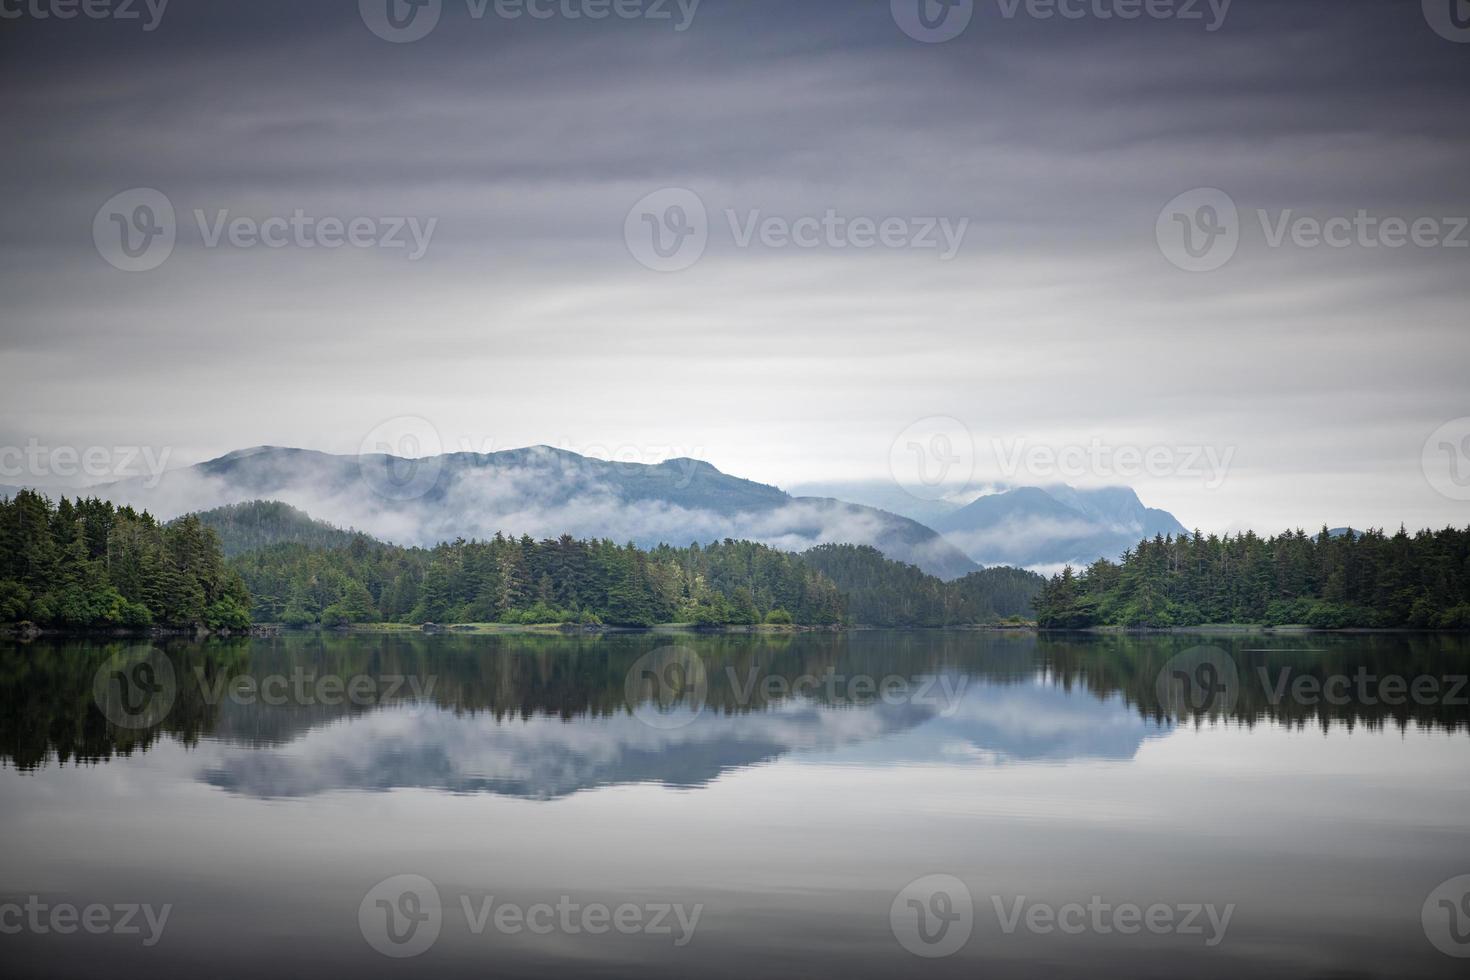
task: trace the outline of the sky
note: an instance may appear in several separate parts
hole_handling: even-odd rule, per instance
[[[92,2],[74,18],[65,0],[0,0],[0,297],[0,484],[60,485],[132,475],[149,458],[177,467],[261,443],[348,453],[387,447],[405,455],[543,444],[632,462],[696,456],[736,475],[779,485],[889,480],[920,493],[1023,484],[1132,485],[1146,502],[1206,530],[1470,524],[1470,125],[1470,3],[1465,0],[1058,0],[713,0],[433,0],[418,10],[390,0]]]

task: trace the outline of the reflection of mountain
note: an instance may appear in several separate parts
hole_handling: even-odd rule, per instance
[[[674,730],[654,728],[629,715],[563,721],[542,717],[504,725],[490,719],[400,706],[310,732],[282,750],[230,751],[204,774],[209,784],[256,797],[290,797],[330,791],[425,787],[457,792],[485,792],[545,799],[603,785],[650,782],[679,787],[702,786],[725,773],[793,754],[817,753],[872,763],[891,761],[952,764],[1132,757],[1145,737],[1172,727],[1143,720],[1118,698],[1101,701],[1045,684],[967,683],[955,674],[963,693],[955,705],[876,702],[847,708],[797,699],[745,714],[702,713]]]
[[[876,508],[820,497],[794,497],[777,488],[725,474],[706,462],[680,458],[653,465],[606,461],[542,446],[491,453],[455,453],[412,460],[382,455],[342,456],[304,450],[260,446],[166,474],[156,487],[140,477],[92,488],[113,501],[145,507],[162,518],[258,499],[282,501],[341,527],[353,527],[403,545],[429,545],[458,538],[489,537],[498,532],[546,537],[610,538],[649,547],[664,543],[680,546],[730,537],[757,541],[796,552],[823,543],[868,544],[897,560],[950,580],[977,569],[973,562],[929,528],[906,517]]]
[[[371,790],[423,786],[455,792],[490,792],[545,800],[601,785],[652,782],[678,787],[699,787],[725,773],[805,750],[827,750],[901,731],[927,720],[932,713],[912,706],[879,704],[846,710],[793,701],[766,711],[737,715],[702,714],[687,725],[673,730],[650,727],[631,715],[563,721],[542,716],[523,722],[500,723],[486,716],[462,716],[442,711],[397,707],[307,733],[284,750],[229,752],[204,775],[209,783],[235,792],[264,797],[297,796],[342,789]]]
[[[92,699],[93,677],[110,656],[149,644],[47,643],[0,645],[0,752],[22,770],[70,760],[92,761],[148,750],[162,734],[190,745],[209,742],[206,780],[224,789],[263,797],[415,786],[549,798],[601,785],[650,781],[676,786],[701,786],[727,772],[789,755],[897,763],[998,763],[1132,757],[1144,740],[1175,724],[1159,702],[1157,680],[1173,657],[1201,643],[1200,636],[1056,636],[958,632],[872,633],[775,637],[682,635],[676,643],[699,656],[709,680],[703,711],[684,727],[651,727],[630,712],[624,682],[639,658],[671,642],[667,636],[292,636],[248,641],[172,642],[157,648],[180,680],[160,729],[133,731],[109,725]],[[1243,724],[1415,726],[1456,731],[1470,726],[1470,708],[1452,702],[1389,704],[1378,698],[1308,703],[1276,698],[1258,678],[1352,676],[1446,677],[1466,673],[1466,640],[1448,635],[1274,636],[1268,647],[1248,635],[1212,638],[1213,647],[1238,668],[1239,696],[1227,706],[1229,720]],[[375,682],[357,702],[232,700],[227,679],[368,678]],[[849,680],[895,678],[903,685],[888,699]],[[801,678],[811,678],[800,697],[789,691]]]
[[[935,750],[922,749],[945,760],[975,760],[999,763],[1024,762],[1058,762],[1080,759],[1131,760],[1145,739],[1172,730],[1172,722],[1140,718],[1118,695],[1102,699],[1074,694],[1039,679],[1025,684],[999,686],[984,684],[974,686],[953,717],[938,717],[924,729],[925,743],[935,742]]]

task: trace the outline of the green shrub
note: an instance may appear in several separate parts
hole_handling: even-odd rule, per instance
[[[511,611],[503,615],[500,621],[507,624],[530,625],[544,625],[578,621],[579,616],[539,600],[528,609],[517,611]]]
[[[32,602],[31,592],[20,583],[13,581],[0,581],[0,622],[17,622],[27,618]]]
[[[1460,603],[1444,612],[1439,618],[1438,627],[1442,629],[1465,630],[1470,630],[1470,603]]]
[[[205,615],[205,624],[212,629],[224,629],[239,630],[248,629],[251,623],[249,612],[233,598],[228,596],[218,600],[207,608]]]

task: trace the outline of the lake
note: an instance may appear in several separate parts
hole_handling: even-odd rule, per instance
[[[1470,950],[1469,638],[1423,635],[1039,636],[1017,631],[779,635],[305,635],[201,642],[40,642],[0,645],[1,946],[8,976],[325,976],[824,976],[1463,976]]]

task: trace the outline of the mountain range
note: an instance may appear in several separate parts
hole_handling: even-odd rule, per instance
[[[166,472],[159,480],[137,477],[89,488],[89,492],[148,510],[163,519],[254,500],[278,500],[337,526],[356,529],[401,545],[429,545],[457,538],[489,537],[497,533],[608,538],[645,547],[738,538],[799,552],[822,543],[864,544],[948,581],[986,566],[1007,565],[1046,571],[1119,556],[1143,538],[1187,531],[1170,513],[1145,506],[1130,488],[998,487],[986,493],[930,501],[911,496],[895,483],[865,482],[801,486],[791,492],[724,473],[708,463],[684,458],[649,464],[607,461],[545,446],[486,453],[454,453],[412,460],[388,455],[336,455],[310,450],[263,446],[233,452],[210,461]]]
[[[549,537],[609,538],[643,547],[742,538],[797,552],[824,543],[864,544],[949,581],[979,567],[935,531],[911,519],[878,508],[821,497],[793,496],[777,488],[725,474],[706,462],[679,458],[652,465],[606,461],[544,446],[489,453],[456,453],[413,460],[380,454],[353,456],[275,447],[258,447],[164,474],[157,483],[141,477],[90,488],[115,502],[144,507],[163,519],[251,500],[278,500],[338,526],[355,528],[396,544],[419,545],[504,533]]]

